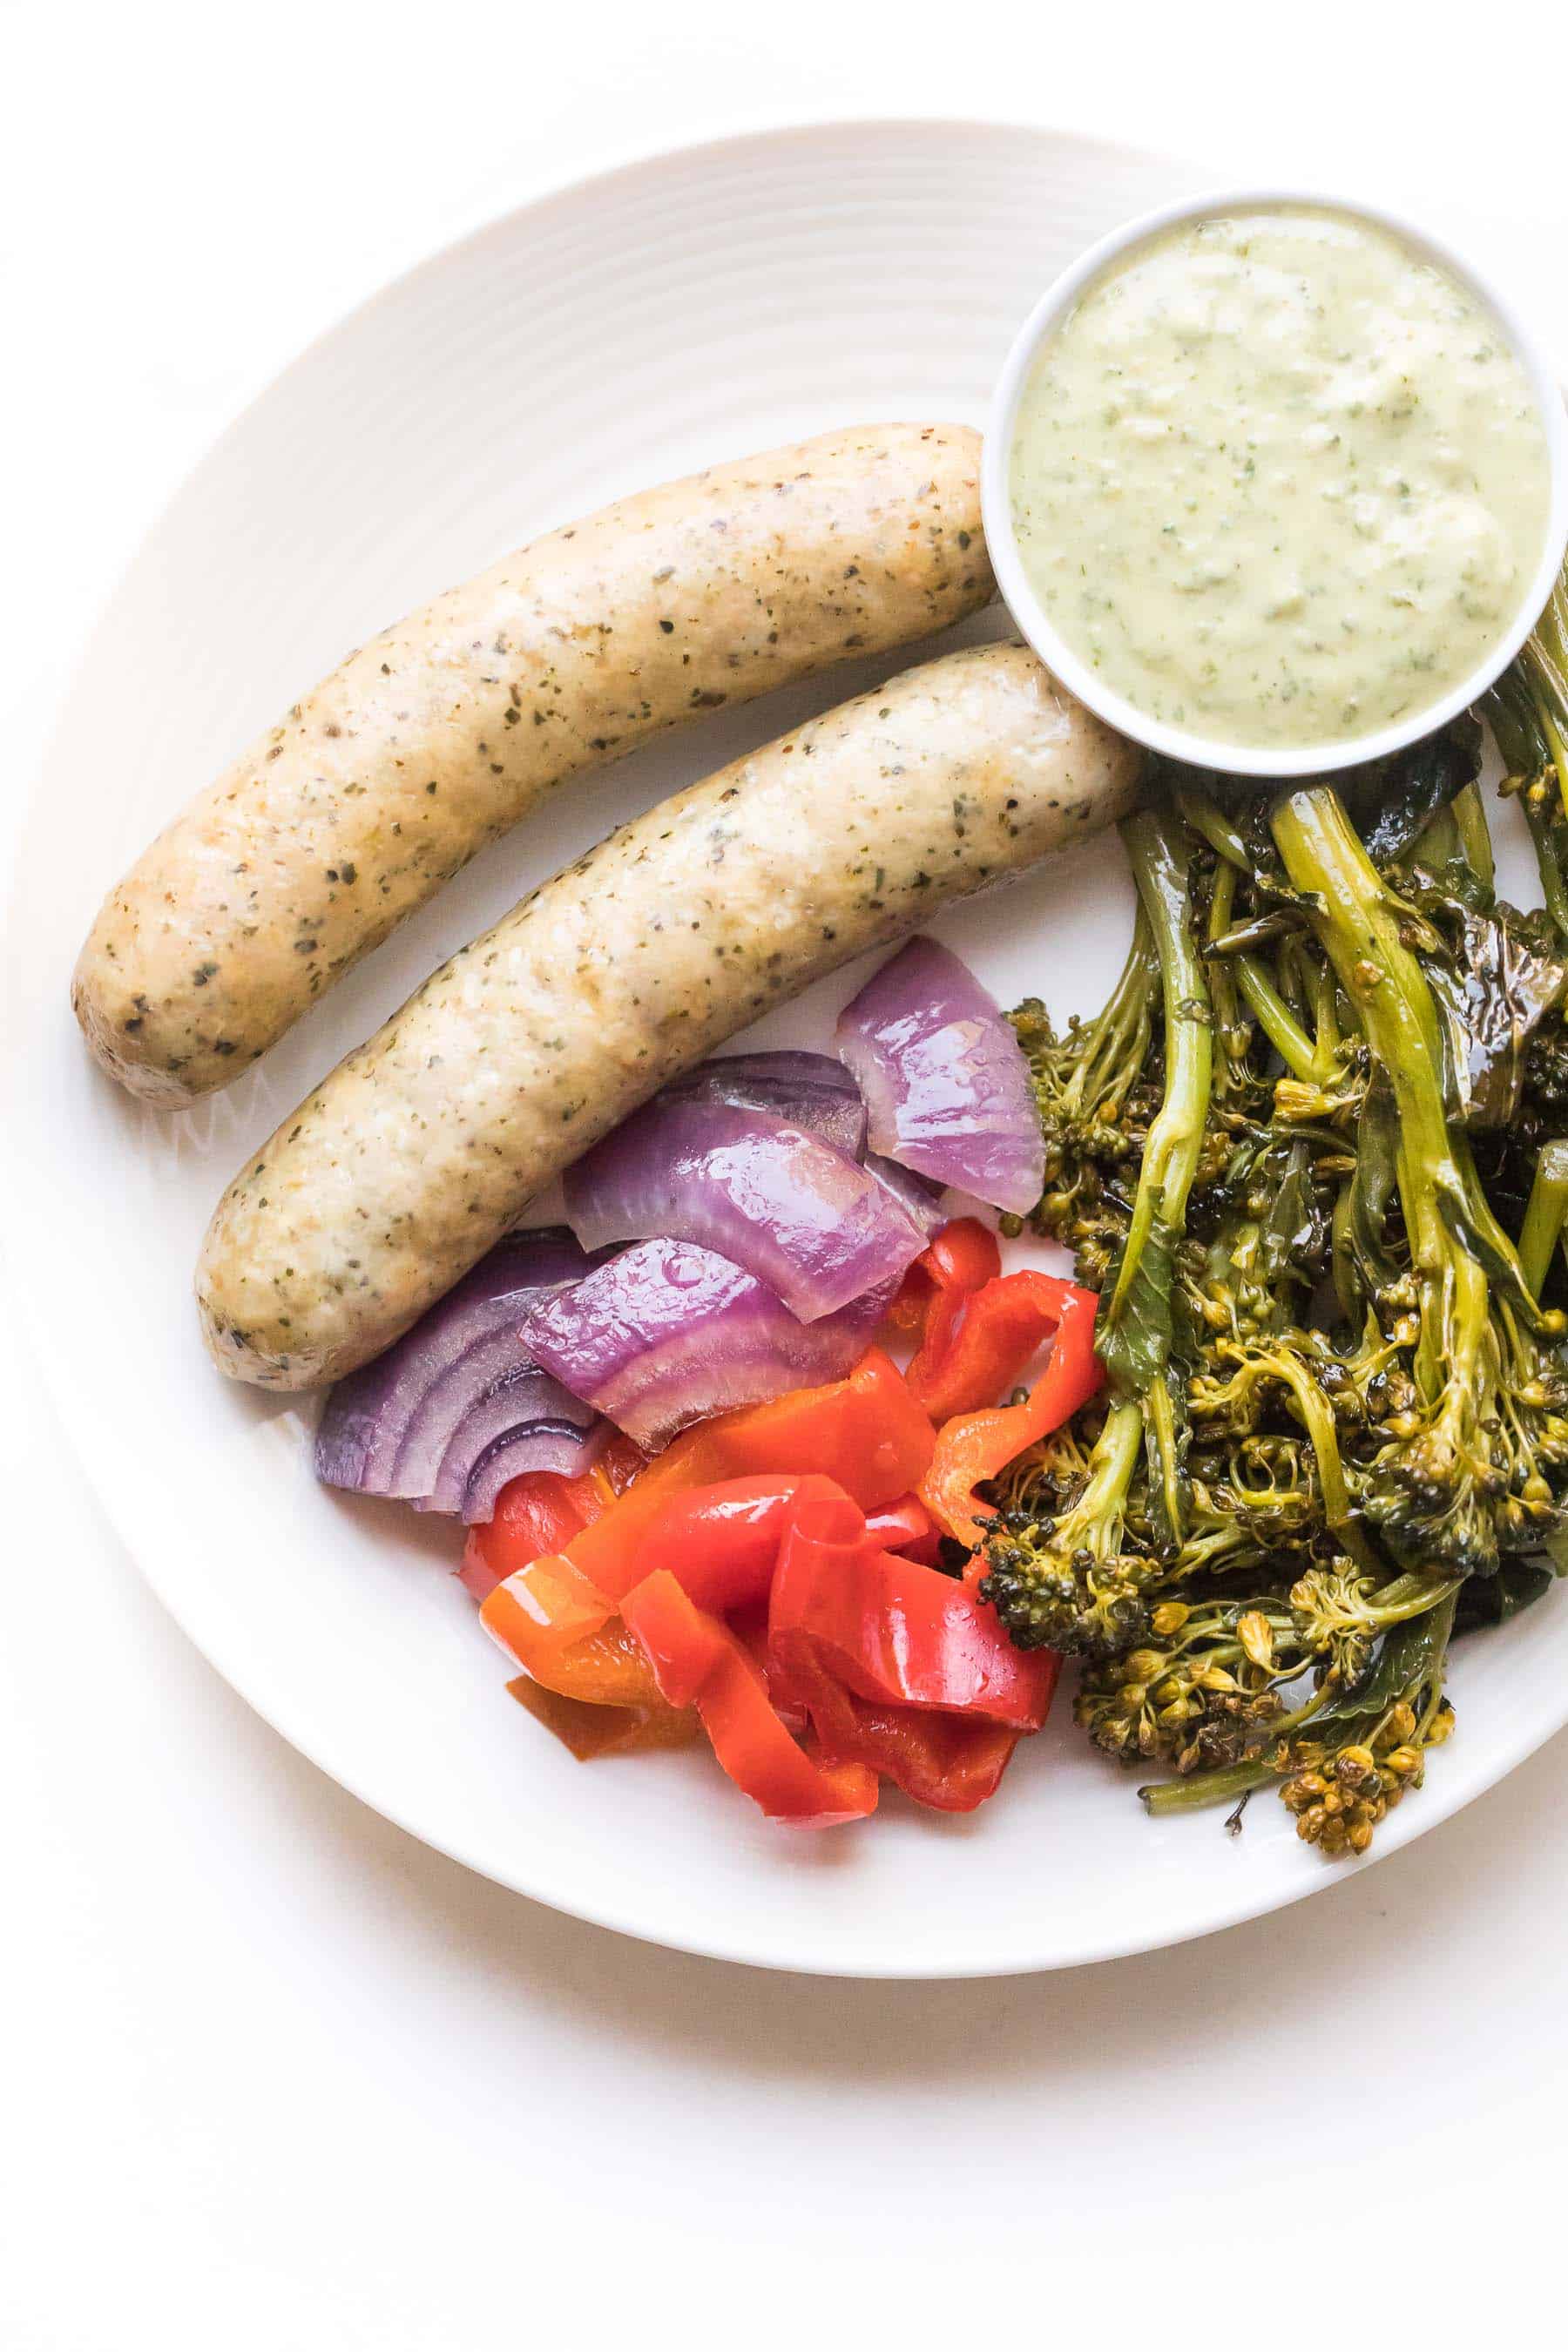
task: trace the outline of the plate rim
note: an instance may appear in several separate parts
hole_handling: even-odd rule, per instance
[[[1441,1779],[1384,1825],[1371,1853],[1285,1889],[1239,1880],[1236,1900],[1215,1906],[1200,1922],[1157,1933],[1103,1936],[1078,1950],[1013,1953],[993,1960],[910,1957],[847,1965],[805,1952],[757,1948],[737,1917],[727,1933],[648,1925],[619,1911],[614,1902],[560,1895],[416,1822],[402,1806],[367,1791],[349,1753],[341,1759],[315,1727],[298,1727],[286,1696],[260,1700],[229,1642],[195,1633],[157,1570],[159,1545],[144,1538],[140,1507],[113,1497],[108,1465],[76,1444],[69,1408],[74,1367],[56,1342],[31,1286],[18,1284],[18,1336],[42,1379],[63,1435],[110,1531],[180,1633],[253,1713],[310,1763],[369,1810],[449,1861],[543,1907],[643,1943],[732,1965],[848,1981],[958,1982],[1056,1972],[1174,1948],[1335,1889],[1439,1826],[1507,1778],[1568,1724],[1568,1696],[1553,1720],[1514,1718],[1490,1738],[1484,1760],[1464,1770],[1451,1749]],[[849,134],[880,142],[904,135],[1001,133],[1129,163],[1207,170],[1191,158],[1012,115],[914,111],[906,113],[805,116],[679,143],[641,147],[569,178],[553,177],[425,250],[325,322],[274,369],[213,435],[150,514],[88,616],[51,713],[39,760],[14,829],[16,857],[5,902],[9,908],[22,892],[25,851],[97,641],[147,547],[264,401],[342,331],[510,226],[645,173],[706,163],[752,147],[808,144],[816,137]],[[10,1153],[0,1171],[0,1192],[8,1202],[26,1197],[18,1154]],[[12,1032],[4,1059],[9,1079],[23,1055],[19,1035]],[[16,925],[6,924],[5,965],[14,974]]]

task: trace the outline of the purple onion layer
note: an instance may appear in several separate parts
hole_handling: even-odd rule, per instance
[[[801,1323],[771,1288],[723,1256],[686,1242],[653,1238],[601,1266],[572,1290],[540,1303],[522,1331],[529,1350],[560,1382],[650,1451],[700,1418],[847,1375],[868,1344],[897,1286],[897,1275],[853,1304],[809,1323]]]
[[[784,1049],[721,1057],[700,1064],[665,1088],[660,1099],[694,1098],[756,1110],[807,1129],[833,1148],[858,1160],[864,1157],[867,1139],[867,1111],[855,1081],[840,1061],[829,1055],[805,1050]]]
[[[764,1285],[805,1322],[826,1316],[899,1276],[925,1244],[921,1228],[874,1175],[801,1127],[749,1108],[676,1095],[654,1099],[594,1148],[565,1176],[567,1215],[584,1247],[657,1237],[686,1242],[726,1258]]]
[[[458,1511],[481,1445],[465,1445],[463,1433],[469,1416],[479,1414],[485,1446],[507,1433],[542,1422],[556,1429],[579,1425],[585,1438],[592,1416],[531,1363],[518,1333],[524,1316],[541,1300],[581,1279],[593,1265],[569,1233],[556,1228],[507,1237],[384,1355],[337,1384],[327,1398],[315,1444],[315,1473],[325,1484]],[[439,1477],[447,1456],[455,1446],[453,1471],[444,1484]],[[508,1415],[499,1423],[495,1399],[509,1399]]]
[[[1044,1143],[1026,1060],[1008,1020],[962,961],[932,940],[914,939],[876,973],[842,1013],[836,1036],[838,1052],[860,1086],[869,1114],[869,1148],[943,1185],[956,1187],[1002,1210],[1026,1214],[1040,1197],[1044,1177]]]

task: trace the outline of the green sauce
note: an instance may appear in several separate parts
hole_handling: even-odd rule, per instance
[[[1021,562],[1063,640],[1111,688],[1152,719],[1232,745],[1284,748],[1353,741],[1430,708],[1469,674],[1512,622],[1542,552],[1549,507],[1549,458],[1542,421],[1524,367],[1489,308],[1390,230],[1327,211],[1284,208],[1184,223],[1126,255],[1084,293],[1037,356],[1018,409],[1009,478]]]

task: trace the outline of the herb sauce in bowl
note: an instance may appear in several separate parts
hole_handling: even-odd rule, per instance
[[[1387,225],[1323,206],[1256,205],[1182,219],[1123,252],[1085,286],[1036,349],[1013,412],[1006,480],[1017,560],[1046,619],[1088,674],[1151,720],[1213,743],[1276,751],[1352,745],[1418,718],[1467,681],[1516,623],[1542,562],[1552,502],[1552,458],[1540,400],[1521,357],[1487,301]]]

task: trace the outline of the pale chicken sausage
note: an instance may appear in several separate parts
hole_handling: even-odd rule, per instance
[[[834,709],[622,827],[453,958],[312,1093],[230,1185],[211,1223],[197,1266],[197,1292],[205,1340],[221,1370],[259,1386],[294,1390],[344,1374],[383,1349],[510,1228],[539,1189],[657,1088],[747,1024],[849,959],[919,928],[948,902],[1001,881],[1126,813],[1135,789],[1140,755],[1067,697],[1027,650],[1015,643],[954,652]]]
[[[546,793],[681,722],[850,658],[910,643],[985,604],[994,590],[980,523],[978,435],[961,425],[905,424],[853,428],[721,467],[619,503],[532,543],[361,647],[176,818],[106,899],[78,961],[72,1001],[92,1051],[121,1083],[151,1101],[174,1107],[231,1081],[289,1028],[325,990],[484,846],[523,819]]]

